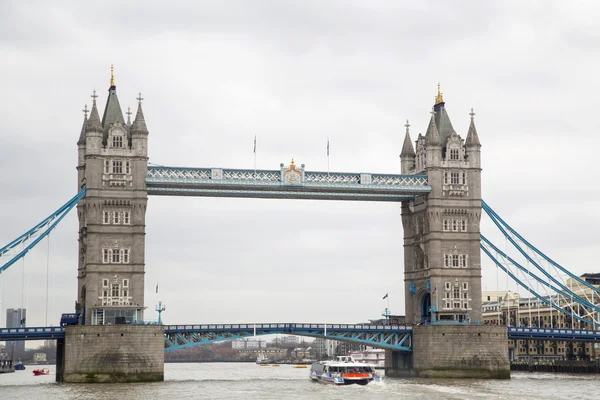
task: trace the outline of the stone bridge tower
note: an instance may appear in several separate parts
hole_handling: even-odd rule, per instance
[[[481,182],[480,143],[474,122],[474,114],[471,109],[471,119],[465,141],[455,131],[450,121],[438,83],[438,92],[425,136],[419,134],[414,151],[407,124],[406,134],[400,157],[403,174],[418,174],[427,175],[432,191],[426,195],[402,203],[402,219],[404,231],[404,250],[406,317],[408,323],[436,321],[477,323],[481,321],[481,275],[480,252]]]
[[[79,232],[78,292],[76,307],[84,316],[85,324],[99,325],[104,324],[124,324],[143,319],[144,304],[145,232],[145,215],[147,203],[147,192],[145,183],[148,159],[147,155],[148,133],[141,105],[142,97],[138,97],[138,107],[134,122],[130,120],[131,112],[127,112],[128,118],[125,122],[117,95],[113,72],[111,66],[111,80],[103,116],[100,121],[94,90],[91,113],[87,119],[87,106],[78,146],[78,189],[87,188],[86,197],[78,204]]]

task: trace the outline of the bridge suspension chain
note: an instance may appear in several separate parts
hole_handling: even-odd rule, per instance
[[[55,228],[58,224],[77,204],[85,195],[87,189],[83,188],[80,192],[49,216],[29,230],[0,249],[0,273],[7,269],[23,257]],[[19,251],[19,246],[23,247]]]

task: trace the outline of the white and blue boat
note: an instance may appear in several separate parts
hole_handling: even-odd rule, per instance
[[[380,382],[381,378],[376,372],[374,366],[370,364],[357,362],[350,356],[338,356],[336,360],[328,361],[322,361],[312,364],[309,376],[312,380],[318,381],[324,383],[329,383],[337,385],[343,385],[354,384],[365,385],[371,382]]]

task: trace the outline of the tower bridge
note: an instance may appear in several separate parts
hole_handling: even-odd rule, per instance
[[[50,232],[68,211],[76,205],[79,224],[78,282],[76,310],[81,317],[81,325],[64,327],[19,328],[15,330],[0,330],[0,340],[31,340],[50,337],[59,339],[59,380],[75,382],[86,381],[110,381],[163,380],[163,355],[166,350],[257,334],[286,333],[351,341],[387,349],[387,375],[414,374],[425,376],[509,377],[507,340],[525,338],[596,341],[600,334],[545,330],[524,330],[482,324],[481,249],[492,258],[491,243],[481,241],[480,222],[482,211],[489,215],[513,244],[528,243],[508,226],[481,198],[481,145],[472,109],[464,140],[453,128],[439,87],[425,135],[418,134],[413,146],[408,121],[400,154],[401,174],[326,172],[308,170],[294,161],[270,170],[148,166],[149,131],[145,121],[140,93],[135,119],[123,117],[112,75],[107,99],[101,119],[95,90],[89,118],[86,109],[78,142],[77,195],[49,217],[0,250],[0,272],[11,266]],[[297,323],[158,326],[144,324],[144,293],[146,212],[149,195],[372,201],[401,203],[401,221],[403,228],[405,298],[407,327]],[[580,315],[581,322],[595,326],[598,308],[595,301],[584,299],[564,285],[548,282],[552,290],[559,288],[562,301],[541,296],[511,268],[523,267],[503,253],[496,251],[497,257],[506,259],[496,264],[522,286],[563,313],[574,313],[574,300],[587,312]],[[108,366],[99,362],[107,357],[129,361]],[[570,297],[567,307],[564,299]]]

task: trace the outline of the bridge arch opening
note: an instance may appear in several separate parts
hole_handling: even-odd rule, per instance
[[[431,321],[431,296],[429,292],[428,292],[424,294],[423,294],[421,302],[421,322],[424,323],[430,323]]]

